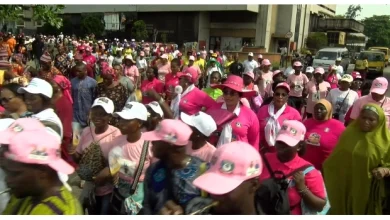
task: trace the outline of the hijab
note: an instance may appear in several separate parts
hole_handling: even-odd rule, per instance
[[[316,104],[321,104],[325,106],[323,107],[325,107],[327,111],[327,115],[326,116],[324,119],[324,121],[326,121],[330,119],[332,119],[332,106],[330,102],[328,100],[324,99],[320,99]]]

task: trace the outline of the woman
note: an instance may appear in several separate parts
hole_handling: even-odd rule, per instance
[[[83,131],[74,156],[76,163],[83,161],[79,168],[79,172],[90,169],[91,171],[95,167],[88,167],[90,164],[84,162],[82,157],[88,157],[91,153],[90,149],[96,150],[93,145],[95,144],[99,145],[100,155],[103,155],[105,164],[108,164],[108,155],[111,149],[111,143],[120,133],[119,129],[108,124],[114,109],[114,104],[109,98],[103,97],[95,99],[91,109],[90,116],[93,126],[86,127]],[[92,214],[109,215],[109,204],[113,188],[111,175],[108,167],[102,170],[101,170],[93,177],[94,183],[90,180],[87,181],[83,188],[83,192],[81,194],[82,198],[89,195],[89,190],[95,190],[95,195],[96,205],[95,210],[99,211],[96,213],[87,213]]]
[[[210,81],[210,77],[212,73],[216,71],[220,73],[222,76],[223,74],[223,72],[219,66],[219,62],[217,66],[217,60],[214,58],[210,58],[209,64],[207,69],[206,72],[207,81],[206,88],[211,86]]]
[[[202,91],[203,91],[209,95],[213,100],[216,100],[223,95],[222,89],[216,88],[206,87],[208,88],[203,88]],[[210,81],[211,85],[216,85],[221,84],[221,81],[222,77],[220,72],[216,71],[214,71],[210,76]]]
[[[118,82],[115,74],[113,69],[111,68],[107,68],[103,74],[102,76],[103,80],[103,82],[98,84],[96,91],[96,97],[106,97],[113,101],[114,105],[114,111],[120,111],[125,105],[127,98],[127,92],[124,86]],[[116,126],[118,125],[118,121],[115,117],[110,120],[110,125]]]
[[[257,82],[259,90],[260,88],[260,93],[263,98],[265,95],[265,87],[266,89],[268,85],[272,83],[273,76],[273,72],[271,71],[270,71],[272,63],[267,59],[263,59],[261,65],[261,70],[258,77]]]
[[[27,106],[23,100],[23,95],[22,95],[17,92],[19,88],[23,87],[16,83],[9,83],[11,84],[4,85],[2,86],[0,95],[1,101],[1,105],[5,108],[5,112],[1,114],[1,118],[6,118],[11,117],[15,119],[19,118],[28,117],[32,115],[32,113],[27,110]]]
[[[64,46],[60,45],[59,44],[58,51],[59,49],[59,54],[55,57],[55,61],[54,66],[65,76],[69,78],[68,70],[70,66],[70,61],[68,58],[66,50]]]
[[[136,63],[133,59],[131,55],[127,55],[124,61],[123,74],[131,79],[136,87],[140,82],[140,77],[138,69],[136,65]]]
[[[265,90],[264,100],[268,99],[273,97],[273,89],[274,82],[281,82],[286,81],[286,79],[284,75],[283,71],[277,70],[273,72],[272,82],[268,84]]]
[[[123,85],[126,90],[127,97],[131,95],[134,91],[135,87],[133,81],[127,77],[123,75],[123,69],[121,65],[117,64],[116,64],[112,67],[115,73],[116,78],[119,83]],[[105,67],[108,68],[108,67],[109,66]]]
[[[179,79],[178,75],[180,74],[180,61],[176,58],[171,61],[171,72],[166,75],[165,76],[165,99],[167,102],[168,103],[172,102],[170,101],[175,97],[173,97],[175,93],[174,91],[176,86],[179,85]],[[158,70],[159,69],[155,68],[155,73],[158,78]]]
[[[287,179],[291,180],[288,187],[287,192],[290,208],[290,214],[297,215],[311,214],[323,211],[326,204],[326,193],[323,179],[321,173],[313,167],[311,163],[301,158],[305,153],[305,147],[304,136],[306,132],[305,126],[301,122],[294,120],[285,120],[276,138],[275,153],[266,153],[263,157],[265,167],[262,174],[260,176],[260,180],[270,179],[276,171],[283,173],[284,175],[293,174]]]
[[[314,105],[313,112],[313,118],[308,119],[303,122],[306,128],[306,132],[305,139],[307,145],[307,149],[305,154],[302,158],[313,164],[315,168],[321,171],[323,162],[327,159],[332,152],[345,128],[343,123],[337,120],[332,118],[332,106],[326,99],[322,99]]]
[[[314,81],[312,80],[307,83],[305,91],[308,93],[308,97],[307,101],[306,112],[307,118],[312,118],[313,114],[314,106],[319,100],[324,98],[327,96],[328,92],[330,89],[330,84],[327,82],[323,80],[323,75],[325,72],[323,68],[319,67],[315,69],[314,74]],[[304,97],[307,97],[307,94],[303,94]]]
[[[283,121],[288,120],[294,120],[301,121],[301,115],[296,109],[292,107],[287,104],[290,90],[290,86],[285,82],[280,82],[275,88],[272,101],[271,103],[260,108],[257,114],[258,119],[260,127],[260,139],[261,143],[260,148],[262,152],[275,152],[275,147],[274,149],[277,134],[281,128]]]
[[[147,109],[148,113],[148,118],[144,126],[147,132],[148,131],[153,131],[160,123],[163,119],[164,118],[164,114],[163,110],[157,101],[153,101],[145,105]]]
[[[52,59],[49,53],[46,52],[46,53],[41,56],[40,59],[40,68],[39,77],[43,79],[52,80],[53,80],[54,76],[57,75],[62,75],[62,74],[56,67],[52,65]]]
[[[13,72],[20,76],[23,76],[24,68],[24,64],[22,62],[22,58],[23,58],[21,54],[14,54],[12,57],[12,68]]]
[[[353,78],[353,81],[351,85],[350,89],[356,92],[357,92],[359,98],[362,97],[362,86],[364,82],[360,73],[356,71],[353,71],[351,74]]]
[[[382,215],[382,205],[385,198],[384,177],[389,176],[390,158],[389,150],[390,134],[386,124],[386,120],[384,112],[381,107],[375,104],[366,104],[363,107],[358,118],[352,122],[346,129],[340,138],[338,143],[332,153],[323,165],[324,175],[329,199],[332,206],[331,210],[331,214],[342,215]]]
[[[150,89],[151,89],[155,90],[158,94],[162,95],[164,92],[164,83],[157,79],[156,75],[154,73],[154,68],[150,67],[149,67],[146,72],[146,77],[148,78],[144,80],[141,85],[141,91],[143,92],[142,101],[143,104],[147,104],[153,101],[153,99],[149,98],[146,95],[145,97],[145,92]]]
[[[164,83],[165,83],[165,77],[168,73],[172,72],[171,68],[170,67],[171,65],[169,61],[168,60],[168,56],[167,54],[163,54],[160,58],[161,63],[157,65],[158,71],[158,79]]]
[[[249,108],[243,105],[240,100],[242,98],[251,98],[257,93],[253,91],[244,90],[244,84],[242,78],[238,76],[234,75],[230,75],[223,84],[211,86],[214,88],[218,88],[222,90],[223,94],[224,102],[217,104],[217,108],[226,110],[238,116],[229,123],[223,126],[222,132],[217,145],[218,146],[229,143],[233,141],[241,141],[246,142],[253,146],[257,151],[259,148],[259,125],[258,120],[255,113]]]
[[[337,66],[333,65],[332,65],[329,71],[330,71],[329,73],[325,74],[324,79],[331,85],[331,89],[339,88],[338,87],[338,82],[341,78],[341,76],[336,72],[337,70]]]

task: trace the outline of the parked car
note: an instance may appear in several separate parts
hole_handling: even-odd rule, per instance
[[[346,73],[346,71],[351,61],[350,56],[350,55],[347,48],[324,48],[320,50],[319,50],[315,56],[314,58],[313,65],[314,68],[321,67],[323,67],[326,72],[329,68],[329,66],[334,65],[337,58],[341,58],[341,65],[343,68]]]

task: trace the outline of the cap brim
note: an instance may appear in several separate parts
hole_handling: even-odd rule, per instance
[[[21,94],[27,93],[34,94],[42,94],[40,90],[39,89],[39,88],[28,87],[27,85],[27,87],[23,87],[18,89],[17,92]]]
[[[224,176],[220,174],[212,172],[206,172],[206,173],[200,176],[193,181],[193,184],[197,187],[207,192],[208,193],[215,195],[222,195],[230,192],[237,188],[240,184],[241,184],[246,180],[241,180],[234,178],[231,176]],[[217,183],[224,183],[222,184],[215,184]]]
[[[192,116],[188,115],[183,112],[180,114],[180,119],[185,123],[190,126],[194,126],[193,119],[192,121]]]
[[[354,81],[346,80],[340,80],[340,82],[345,82],[352,83]]]
[[[131,115],[127,114],[123,112],[114,112],[113,115],[115,117],[119,117],[123,119],[128,120],[137,119],[137,118]]]
[[[110,109],[107,109],[110,107],[100,104],[94,104],[96,105],[92,105],[91,108],[98,106],[102,107],[105,111],[107,114],[113,114],[113,108],[110,112]]]
[[[370,91],[371,93],[375,93],[381,95],[385,94],[387,89],[377,88],[372,89]]]
[[[12,135],[16,133],[12,132],[6,130],[4,131],[0,131],[0,144],[9,144],[11,139],[14,136]]]
[[[157,134],[155,131],[152,131],[148,132],[142,133],[142,137],[141,138],[147,141],[153,141],[162,140]]]
[[[286,144],[291,147],[293,147],[297,145],[300,141],[296,139],[291,137],[291,136],[285,134],[281,134],[277,136],[276,141],[280,141]]]
[[[47,165],[51,167],[51,168],[58,172],[69,175],[70,174],[71,174],[75,171],[74,167],[73,167],[62,159],[58,159],[58,160],[52,162]]]
[[[241,90],[241,91],[237,89],[237,88],[232,85],[216,84],[214,84],[209,86],[212,86],[210,87],[215,89],[215,88],[223,90],[225,87],[226,89],[226,87],[231,89],[235,91],[243,94],[243,98],[250,98],[256,95],[257,93],[256,91],[252,90]]]
[[[275,91],[277,88],[285,88],[289,93],[290,91],[290,90],[287,86],[283,85],[282,85],[275,87]]]

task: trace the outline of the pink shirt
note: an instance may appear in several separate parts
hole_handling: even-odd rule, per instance
[[[258,120],[255,113],[249,108],[241,104],[240,108],[240,112],[237,118],[236,118],[230,123],[232,128],[232,141],[242,141],[248,143],[253,146],[256,150],[259,150],[260,137],[259,136],[259,125]],[[221,108],[223,104],[224,103],[218,103],[219,108]]]
[[[156,92],[160,94],[164,93],[164,84],[159,80],[155,78],[154,77],[152,81],[147,80],[147,79],[142,82],[141,86],[141,90],[142,92],[146,92],[148,90],[152,89],[156,91]],[[143,95],[142,98],[142,102],[143,104],[147,104],[155,100]]]
[[[273,73],[270,71],[269,71],[266,73],[261,72],[263,80],[261,81],[260,82],[259,87],[259,91],[262,97],[264,97],[266,92],[266,89],[268,85],[272,85]]]
[[[138,77],[139,76],[139,72],[137,67],[135,66],[137,65],[133,65],[130,67],[124,66],[123,72],[125,76],[129,77],[134,83],[135,81],[135,77]]]
[[[390,117],[390,99],[389,97],[385,97],[384,99],[379,102],[378,102],[373,99],[372,98],[371,94],[369,94],[367,95],[362,97],[357,100],[356,101],[352,107],[352,111],[350,117],[350,118],[354,120],[357,119],[363,106],[366,104],[371,103],[377,104],[377,105],[381,106],[384,111],[386,118],[386,123],[389,129],[390,129],[390,123],[389,125]]]
[[[171,73],[167,74],[165,77],[165,86],[166,100],[170,100],[172,99],[171,97],[173,93],[174,95],[174,90],[177,85],[179,85],[179,81],[178,74],[181,72],[177,72],[175,76]]]
[[[164,65],[160,64],[158,66],[158,76],[159,80],[162,80],[160,81],[165,82],[165,75],[166,75],[171,72],[170,62],[168,62],[168,63]]]
[[[277,157],[277,153],[266,153],[265,156],[270,165],[272,171],[281,171],[285,176],[296,170],[306,165],[311,164],[297,155],[294,159],[288,162],[284,163],[280,162]],[[305,175],[305,184],[312,193],[316,196],[320,198],[325,199],[326,198],[323,178],[321,174],[318,170],[314,169]],[[301,205],[300,204],[302,199],[298,191],[295,186],[290,186],[287,191],[289,199],[290,207],[291,214],[296,215],[302,215]],[[270,174],[266,166],[264,166],[262,174],[260,176],[260,180],[270,179]],[[292,177],[288,178],[292,180]]]
[[[302,92],[306,85],[309,81],[306,75],[302,73],[301,73],[298,75],[292,74],[288,76],[287,81],[287,82],[289,85],[294,84],[295,86],[296,87],[291,87],[291,91],[290,91],[289,95],[295,97],[302,97]]]
[[[257,117],[259,122],[260,128],[260,139],[263,146],[261,147],[274,147],[272,146],[268,146],[267,142],[265,140],[265,131],[265,127],[270,116],[268,112],[269,105],[265,105],[258,110]],[[287,105],[283,113],[277,119],[280,126],[282,125],[285,120],[293,120],[302,121],[301,115],[297,110],[292,107]]]
[[[201,75],[201,71],[199,67],[196,65],[192,65],[194,66],[188,67],[189,66],[184,67],[182,72],[185,72],[188,68],[192,68],[196,69],[199,75]]]
[[[305,155],[301,157],[314,165],[317,170],[322,170],[322,164],[328,157],[332,152],[345,128],[343,123],[336,119],[332,119],[325,121],[318,121],[312,118],[303,122],[307,130],[305,136],[305,140],[307,144],[307,147]]]
[[[327,79],[326,79],[330,84],[332,89],[337,88],[338,88],[338,80],[337,75],[333,74],[335,75],[329,75]]]
[[[85,128],[82,133],[80,139],[78,147],[77,146],[76,152],[82,155],[85,150],[90,146],[93,141],[99,142],[99,145],[104,157],[108,164],[108,155],[112,147],[111,143],[116,137],[121,135],[121,132],[117,128],[110,125],[109,126],[108,128],[104,133],[96,135],[94,129],[89,127]],[[95,190],[96,195],[101,196],[106,195],[112,192],[114,186],[110,183],[105,184],[107,185],[96,187]]]
[[[207,142],[206,143],[204,146],[196,150],[192,149],[192,142],[190,142],[186,147],[187,154],[193,156],[197,157],[201,159],[206,162],[210,162],[213,155],[216,149],[213,145]]]
[[[326,97],[328,92],[328,88],[330,88],[330,84],[328,82],[324,81],[323,82],[319,84],[319,91],[317,91],[317,89],[316,82],[312,81],[309,81],[306,86],[306,91],[309,93],[308,98],[306,110],[307,113],[313,114],[314,109],[314,105],[321,99]]]
[[[201,111],[203,107],[207,110],[208,109],[214,107],[216,107],[217,103],[209,96],[205,92],[200,90],[196,87],[193,90],[181,97],[180,103],[179,104],[179,108],[180,112],[183,112],[187,114],[192,115]]]

